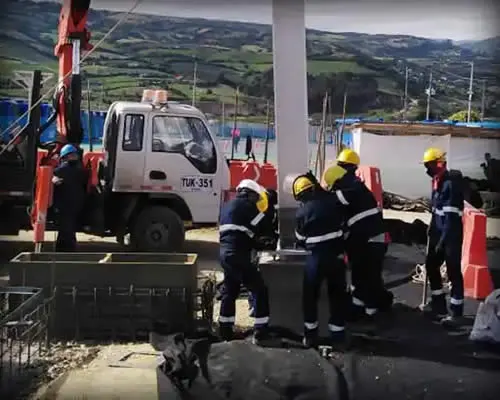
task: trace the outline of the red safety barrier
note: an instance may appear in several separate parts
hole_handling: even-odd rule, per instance
[[[244,162],[239,160],[230,160],[229,162],[230,184],[230,188],[236,188],[236,187],[243,178],[243,174]]]
[[[277,170],[274,165],[268,163],[264,163],[260,169],[260,178],[257,182],[266,189],[271,189],[276,190],[278,189],[277,174]]]
[[[477,299],[485,299],[494,289],[491,275],[489,271],[488,264],[486,237],[486,228],[487,218],[484,213],[468,205],[464,208],[463,225],[464,234],[462,248],[462,271],[464,282],[465,296]]]
[[[254,161],[246,161],[243,166],[242,175],[242,179],[248,179],[255,180],[257,183],[261,178],[261,168],[258,162]]]
[[[361,179],[374,195],[378,206],[381,210],[383,207],[383,191],[381,177],[379,168],[368,166],[359,166],[356,172],[357,176]]]

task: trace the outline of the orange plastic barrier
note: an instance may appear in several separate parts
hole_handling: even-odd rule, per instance
[[[251,179],[256,181],[257,183],[261,178],[261,168],[258,162],[254,161],[246,161],[243,165],[242,175],[242,179]]]
[[[492,280],[488,265],[486,237],[486,226],[487,218],[484,213],[471,207],[466,206],[464,210],[463,222],[464,234],[462,249],[462,271],[464,282],[465,296],[477,299],[485,299],[494,289]]]
[[[38,172],[36,188],[35,206],[33,210],[32,221],[34,232],[35,251],[37,252],[41,251],[41,245],[44,241],[47,213],[48,208],[51,206],[52,192],[53,187],[52,182],[53,172],[53,168],[49,166],[43,166],[38,168]]]
[[[378,168],[369,166],[359,166],[356,172],[357,176],[361,179],[374,195],[377,202],[378,207],[382,209],[383,207],[383,191],[380,173],[380,171]]]
[[[239,160],[230,160],[229,162],[230,184],[230,188],[234,189],[240,183],[243,178],[243,174],[244,162]]]
[[[264,163],[261,167],[260,172],[260,179],[257,181],[260,185],[267,189],[277,190],[278,186],[277,169],[272,164],[268,163]]]

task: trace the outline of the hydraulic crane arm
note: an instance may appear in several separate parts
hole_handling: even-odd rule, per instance
[[[79,145],[83,138],[83,131],[80,117],[81,101],[81,90],[80,57],[81,50],[86,51],[92,50],[92,46],[89,42],[91,33],[86,28],[88,14],[90,6],[90,0],[64,0],[59,18],[58,35],[58,41],[55,47],[55,54],[59,60],[59,80],[61,84],[56,97],[57,101],[57,121],[58,145],[54,151],[59,152],[60,147],[66,143]]]
[[[40,168],[38,169],[35,200],[31,215],[34,231],[35,251],[40,251],[44,237],[47,211],[50,206],[52,195],[52,174],[61,148],[68,143],[79,146],[83,139],[83,131],[80,112],[81,106],[81,90],[80,57],[81,51],[89,51],[94,47],[89,44],[90,34],[86,27],[88,14],[90,6],[90,0],[63,0],[62,8],[60,13],[58,29],[58,41],[55,47],[55,54],[59,60],[59,73],[58,79],[60,83],[55,98],[55,111],[57,126],[57,136],[55,146],[49,149],[48,154],[40,160]]]

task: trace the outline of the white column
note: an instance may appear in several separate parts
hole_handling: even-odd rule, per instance
[[[289,174],[306,172],[308,167],[308,126],[306,45],[305,24],[305,0],[273,0],[273,8],[272,12],[273,20],[273,52],[275,127],[277,138],[277,158],[279,197],[279,209],[298,206],[290,193],[283,193],[283,179]]]

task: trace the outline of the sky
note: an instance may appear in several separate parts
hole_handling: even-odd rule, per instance
[[[354,32],[374,34],[405,34],[435,39],[470,40],[478,40],[496,36],[498,32],[497,23],[500,6],[495,4],[496,0],[306,0],[306,27],[314,29],[337,32]],[[192,17],[249,22],[272,23],[271,0],[144,0],[135,12],[182,17]],[[91,0],[91,8],[128,11],[136,0]]]

